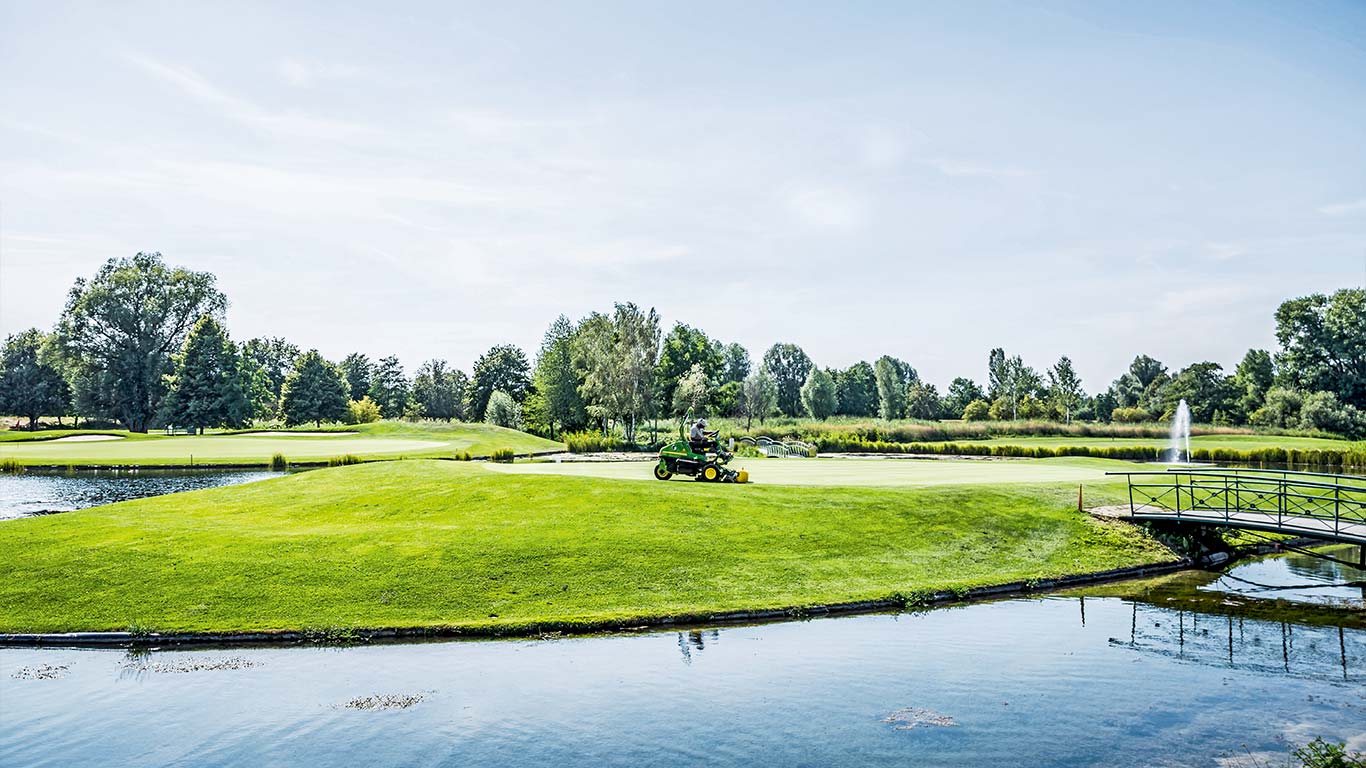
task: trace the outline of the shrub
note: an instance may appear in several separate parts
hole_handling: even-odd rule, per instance
[[[270,464],[271,471],[286,471],[288,468],[288,463],[284,454],[277,452],[272,457]]]
[[[490,396],[484,415],[484,422],[497,426],[515,429],[520,429],[522,422],[521,409],[517,402],[507,393],[496,389]]]
[[[1111,419],[1114,422],[1124,424],[1133,424],[1151,421],[1151,416],[1146,410],[1136,407],[1119,407],[1112,410]]]
[[[472,455],[468,451],[464,451],[455,455],[455,459],[458,461],[463,461],[467,462],[472,460]]]
[[[978,399],[970,402],[965,408],[962,414],[963,421],[976,422],[985,421],[990,418],[990,411],[991,405],[984,400]]]
[[[512,448],[497,448],[490,455],[490,460],[494,462],[503,463],[513,463],[516,454]]]
[[[328,467],[352,465],[361,463],[361,460],[356,456],[349,454],[333,457],[328,460]]]
[[[1304,398],[1300,414],[1300,425],[1305,428],[1318,429],[1355,438],[1366,434],[1366,415],[1352,405],[1341,403],[1334,393],[1324,391],[1312,393]]]
[[[367,395],[359,399],[350,401],[348,408],[348,423],[355,424],[364,424],[379,421],[381,417],[380,406]]]

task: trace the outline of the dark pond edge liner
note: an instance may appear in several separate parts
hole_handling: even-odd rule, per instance
[[[149,471],[164,470],[259,470],[268,471],[272,469],[269,461],[249,463],[140,464],[92,464],[70,463],[48,464],[20,464],[19,472],[30,469],[43,471],[64,470],[88,471],[93,470]],[[363,459],[356,463],[363,464],[413,460],[460,461],[452,456],[396,456]],[[288,461],[288,468],[325,468],[330,466],[330,459]],[[516,453],[515,458],[529,459],[565,453],[563,449]],[[489,461],[489,456],[471,456],[471,462]]]
[[[1047,592],[1075,586],[1148,577],[1196,567],[1193,561],[1186,559],[1171,562],[1135,566],[1067,576],[978,587],[961,591],[943,590],[926,595],[771,609],[684,614],[603,621],[573,622],[535,622],[508,628],[447,626],[362,629],[341,628],[330,631],[199,632],[173,633],[89,632],[0,634],[0,647],[282,646],[297,645],[337,645],[451,639],[535,639],[548,635],[584,635],[652,630],[666,628],[690,628],[722,624],[763,623],[857,614],[880,613],[976,602]]]

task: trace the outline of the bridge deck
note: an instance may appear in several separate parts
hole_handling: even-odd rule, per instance
[[[1316,517],[1286,515],[1250,510],[1235,511],[1185,510],[1179,512],[1151,507],[1138,507],[1124,517],[1137,520],[1186,522],[1216,525],[1298,535],[1366,545],[1366,523],[1355,523]]]
[[[1206,468],[1175,468],[1164,471],[1115,472],[1128,478],[1130,501],[1122,516],[1137,520],[1164,521],[1223,526],[1317,538],[1366,546],[1366,478],[1277,470]]]

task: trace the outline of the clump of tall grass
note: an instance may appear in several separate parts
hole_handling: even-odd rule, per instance
[[[0,460],[0,473],[11,474],[18,474],[24,472],[25,468],[21,465],[17,459],[11,458]]]
[[[472,460],[473,458],[469,451],[464,451],[459,453],[455,454],[454,458],[458,461],[463,461],[467,462]]]
[[[283,453],[276,452],[272,457],[270,463],[270,467],[272,471],[286,471],[289,465],[287,459]]]
[[[516,454],[512,448],[499,448],[492,451],[490,455],[490,460],[499,463],[513,463]]]
[[[361,463],[361,459],[355,455],[349,454],[333,457],[328,460],[328,466],[331,467],[352,465]]]

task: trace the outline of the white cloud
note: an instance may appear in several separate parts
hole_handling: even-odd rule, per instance
[[[280,60],[277,67],[282,78],[290,85],[302,88],[311,87],[321,81],[354,78],[361,70],[353,65],[304,61],[293,57],[287,57]]]
[[[1205,252],[1210,259],[1219,262],[1228,261],[1243,255],[1247,252],[1244,247],[1238,244],[1232,243],[1211,242],[1205,244]]]
[[[861,230],[865,225],[868,217],[867,204],[860,196],[845,188],[823,184],[800,183],[792,186],[784,193],[784,202],[788,210],[806,227],[821,232],[846,234]]]
[[[925,157],[916,159],[919,163],[930,166],[945,176],[954,177],[977,177],[1003,179],[1023,177],[1029,175],[1029,171],[1009,166],[997,166],[947,157]]]
[[[1330,216],[1349,216],[1359,214],[1366,213],[1366,198],[1333,204],[1323,206],[1318,209],[1320,213]]]
[[[122,55],[128,61],[152,76],[173,86],[185,95],[228,118],[265,132],[313,140],[350,138],[369,132],[368,128],[358,124],[288,112],[272,112],[218,87],[196,72],[188,68],[166,63],[139,53],[127,52]]]

